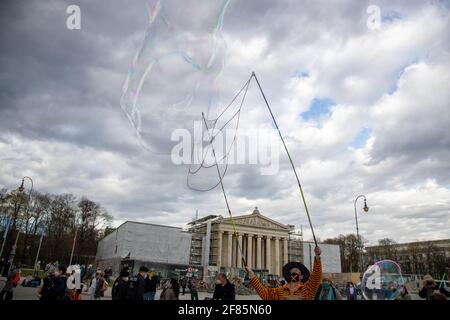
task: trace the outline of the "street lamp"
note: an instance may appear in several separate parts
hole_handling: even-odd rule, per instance
[[[76,243],[77,239],[78,230],[77,223],[77,215],[76,215],[78,208],[76,204],[74,204],[73,206],[72,204],[72,209],[73,209],[75,213],[75,217],[74,222],[75,231],[72,248],[70,257],[69,266],[73,265],[72,264],[72,261],[74,253]]]
[[[17,234],[13,247],[12,247],[8,261],[8,273],[13,263],[16,252],[19,237],[20,231],[21,230],[17,229]],[[33,189],[34,184],[32,179],[28,176],[24,176],[22,179],[21,185],[19,186],[17,190],[21,193],[23,193],[25,189],[24,190],[24,185],[25,179],[27,179],[31,182],[31,186],[27,202],[30,200]],[[19,213],[20,209],[20,201],[17,209],[17,213]],[[6,241],[6,240],[7,239],[3,240]]]
[[[364,200],[364,205],[363,210],[366,212],[368,212],[369,208],[367,205],[367,200],[365,196],[364,195],[360,195],[355,199],[354,203],[355,217],[356,225],[357,237],[360,244],[361,245],[360,250],[360,268],[361,276],[364,272],[364,267],[363,254],[363,250],[362,241],[359,234],[359,229],[358,222],[356,205],[359,198],[363,198]]]

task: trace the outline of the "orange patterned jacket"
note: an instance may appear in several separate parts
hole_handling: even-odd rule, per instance
[[[255,275],[250,281],[250,283],[256,291],[260,297],[264,300],[282,300],[289,296],[300,296],[301,299],[308,300],[314,300],[316,293],[321,282],[322,274],[322,267],[320,259],[314,259],[313,269],[308,280],[304,283],[300,282],[296,288],[292,292],[289,283],[281,287],[273,288],[268,288],[262,285]]]

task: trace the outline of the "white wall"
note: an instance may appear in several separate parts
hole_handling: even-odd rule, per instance
[[[180,264],[185,265],[189,264],[191,240],[191,234],[184,232],[179,228],[131,222],[126,222],[112,233],[99,242],[97,253],[97,259],[101,260],[117,258],[123,258],[130,253],[130,259],[160,263]]]
[[[325,273],[341,273],[340,249],[338,245],[326,244],[318,244],[321,249],[322,271]],[[307,268],[311,271],[312,262],[314,258],[314,252],[315,244],[312,242],[304,242],[303,247],[304,263]]]

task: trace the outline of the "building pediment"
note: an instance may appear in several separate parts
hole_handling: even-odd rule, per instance
[[[271,219],[266,217],[259,214],[250,214],[252,215],[238,216],[233,218],[235,224],[242,226],[248,226],[261,228],[274,229],[284,231],[289,231],[290,229],[289,227],[283,224],[277,222]],[[225,218],[220,222],[232,223],[231,218]]]

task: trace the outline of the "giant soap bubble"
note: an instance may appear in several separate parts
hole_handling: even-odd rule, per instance
[[[391,260],[383,260],[375,263],[367,269],[362,278],[361,285],[362,294],[366,300],[394,300],[399,296],[401,288],[404,284],[404,281],[399,264]]]
[[[225,43],[221,34],[225,16],[230,0],[184,0],[146,0],[148,12],[148,21],[142,41],[129,68],[127,77],[123,87],[120,104],[136,133],[140,143],[147,150],[161,154],[169,154],[171,147],[171,135],[174,129],[192,129],[194,119],[199,120],[202,111],[208,114],[211,105],[215,104],[218,97],[218,78],[223,68]]]

